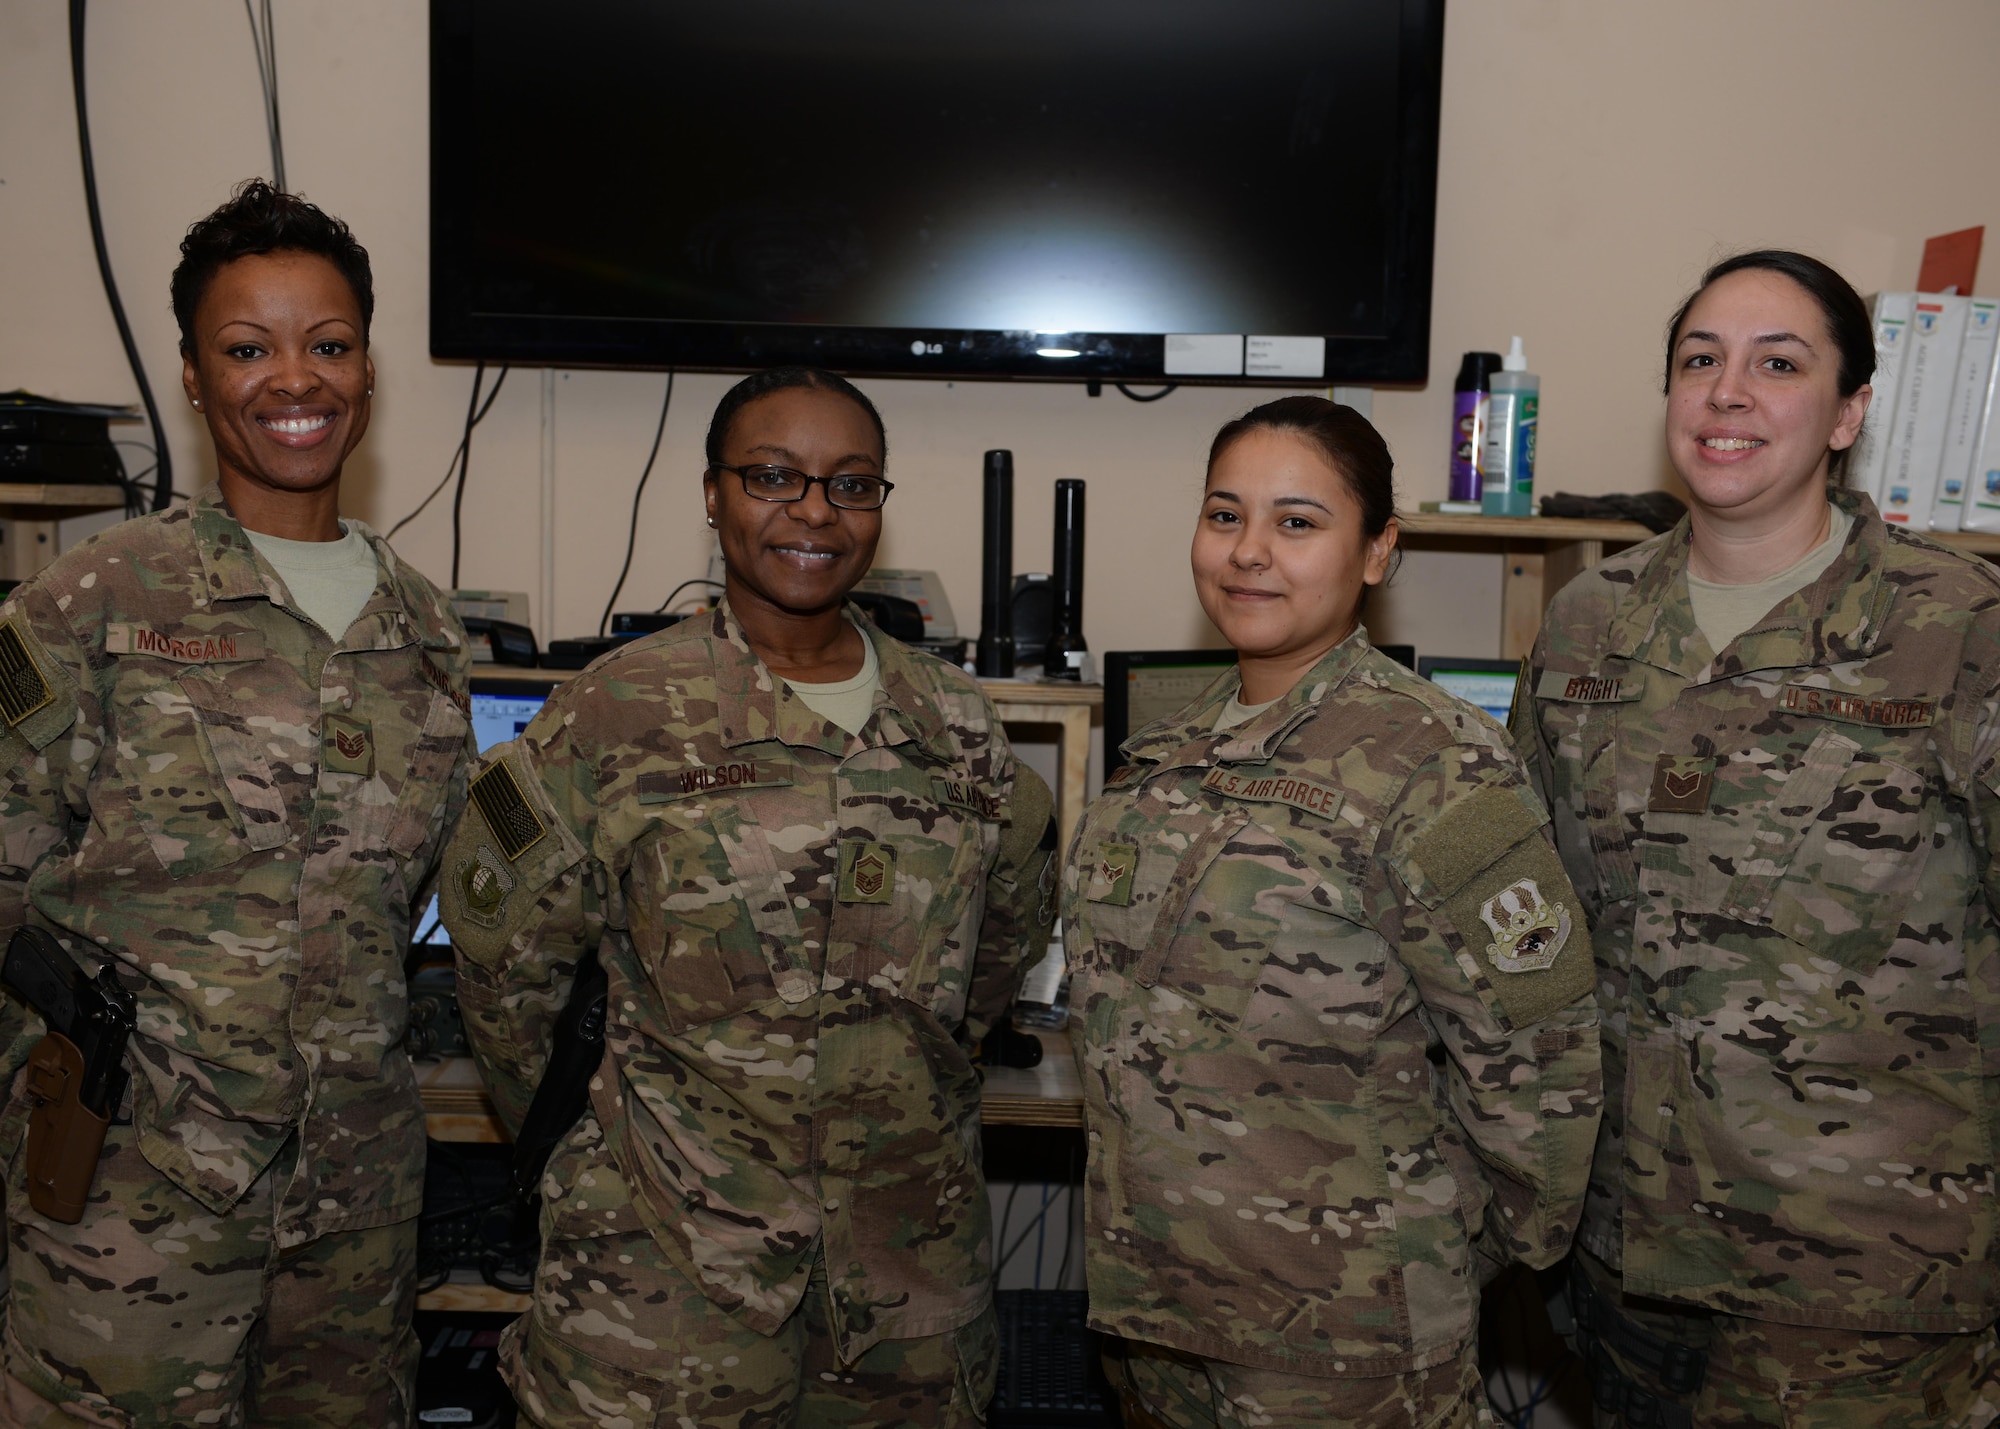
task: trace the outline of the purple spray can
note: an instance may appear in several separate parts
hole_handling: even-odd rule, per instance
[[[1465,352],[1454,386],[1453,419],[1448,500],[1479,502],[1483,494],[1480,456],[1485,444],[1485,425],[1492,374],[1502,367],[1502,358],[1497,352]]]

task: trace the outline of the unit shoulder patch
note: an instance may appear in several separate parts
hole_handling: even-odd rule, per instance
[[[516,862],[547,834],[547,829],[525,798],[505,758],[500,758],[471,782],[470,790],[473,800],[499,843],[501,851],[510,862]]]
[[[462,910],[467,918],[483,927],[496,928],[501,925],[506,899],[515,889],[517,881],[491,846],[481,843],[469,857],[460,860],[454,872]]]
[[[1502,973],[1515,974],[1540,971],[1552,966],[1570,936],[1573,925],[1566,903],[1547,901],[1534,878],[1522,878],[1484,900],[1479,915],[1494,937],[1485,950],[1489,962]]]

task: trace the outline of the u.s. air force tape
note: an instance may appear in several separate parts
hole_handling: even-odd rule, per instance
[[[516,861],[547,834],[546,827],[528,804],[504,758],[497,761],[471,782],[470,793],[499,843],[501,851],[509,861]]]
[[[10,726],[17,726],[53,700],[54,694],[35,662],[15,621],[0,622],[0,713]]]

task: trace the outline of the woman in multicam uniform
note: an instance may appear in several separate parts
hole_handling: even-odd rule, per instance
[[[1237,667],[1181,713],[1139,731],[1079,829],[1065,873],[1063,909],[1079,1011],[1072,1025],[1084,1068],[1089,1146],[1087,1265],[1092,1324],[1118,1338],[1128,1422],[1164,1426],[1474,1425],[1488,1423],[1474,1345],[1481,1272],[1508,1258],[1545,1266],[1567,1249],[1599,1110],[1598,1048],[1587,933],[1522,765],[1492,721],[1373,650],[1358,622],[1365,592],[1388,574],[1397,537],[1389,451],[1356,412],[1315,397],[1275,400],[1222,427],[1213,445],[1191,560],[1201,605],[1239,654]]]
[[[113,527],[63,555],[0,606],[1,754],[10,772],[0,800],[0,934],[25,924],[51,932],[85,974],[106,966],[136,999],[129,1100],[109,1129],[81,1221],[70,1224],[35,1207],[19,1147],[31,1078],[18,1078],[0,1135],[7,1156],[8,1271],[0,1424],[37,1426],[197,1424],[372,1429],[411,1422],[417,1350],[412,1324],[425,1126],[404,1041],[409,924],[464,799],[473,743],[463,707],[470,660],[463,632],[438,590],[358,522],[339,520],[342,466],[367,431],[374,374],[367,347],[373,297],[368,256],[345,226],[299,198],[254,182],[188,232],[172,285],[188,398],[214,440],[218,481],[185,505]],[[44,1028],[12,997],[0,1002],[0,1053],[10,1077]]]
[[[1799,253],[1760,250],[1718,263],[1674,318],[1667,343],[1665,438],[1691,502],[1687,521],[1577,577],[1552,602],[1516,703],[1515,730],[1554,812],[1558,843],[1596,933],[1610,1091],[1571,1287],[1604,1425],[1984,1426],[2000,1413],[1993,1321],[2000,1310],[2000,1226],[1992,1182],[2000,1151],[2000,887],[1994,830],[2000,827],[2000,581],[1987,564],[1884,521],[1869,497],[1832,488],[1871,406],[1875,348],[1867,308],[1839,273]]]
[[[844,598],[870,567],[889,490],[881,419],[860,391],[831,374],[792,368],[746,378],[722,400],[709,431],[706,505],[727,562],[726,593],[718,609],[608,655],[560,690],[518,740],[490,754],[448,862],[444,896],[468,1029],[503,1114],[518,1121],[529,1101],[577,960],[594,947],[609,979],[609,1044],[587,1116],[551,1159],[544,1179],[543,1254],[532,1307],[505,1341],[504,1366],[527,1419],[540,1426],[972,1426],[981,1422],[996,1374],[989,1212],[979,1158],[979,1082],[966,1054],[1010,1003],[1028,952],[1045,947],[1054,842],[1047,787],[1015,762],[990,702],[962,672],[880,635]]]

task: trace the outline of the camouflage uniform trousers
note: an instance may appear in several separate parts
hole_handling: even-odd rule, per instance
[[[1581,1250],[1578,1262],[1598,1295],[1610,1295],[1627,1321],[1661,1341],[1706,1352],[1706,1368],[1699,1391],[1675,1392],[1630,1355],[1599,1338],[1593,1352],[1607,1357],[1630,1386],[1658,1401],[1658,1410],[1643,1403],[1608,1404],[1601,1384],[1593,1416],[1595,1429],[1673,1429],[1675,1423],[1709,1429],[1979,1429],[2000,1422],[2000,1344],[1992,1327],[1974,1334],[1872,1334],[1759,1321],[1651,1299],[1618,1298],[1616,1272]]]
[[[1352,1425],[1356,1429],[1490,1429],[1494,1425],[1479,1372],[1475,1344],[1469,1341],[1455,1358],[1425,1370],[1389,1375],[1316,1377],[1226,1363],[1143,1342],[1128,1340],[1113,1343],[1105,1357],[1107,1373],[1121,1398],[1127,1429],[1325,1429]]]
[[[157,1173],[134,1148],[130,1124],[111,1127],[84,1218],[74,1226],[50,1222],[30,1209],[17,1151],[6,1186],[9,1273],[0,1277],[0,1304],[4,1304],[4,1374],[0,1374],[0,1424],[35,1429],[113,1426],[117,1429],[254,1426],[258,1429],[382,1429],[409,1424],[419,1346],[412,1327],[416,1276],[417,1222],[326,1235],[289,1250],[273,1250],[274,1187],[290,1177],[295,1155],[287,1151],[231,1212],[215,1216]]]
[[[717,1307],[663,1256],[649,1234],[637,1232],[555,1242],[545,1248],[532,1310],[510,1327],[502,1346],[503,1369],[526,1423],[545,1429],[862,1429],[973,1429],[982,1424],[996,1384],[999,1349],[993,1306],[965,1326],[938,1335],[877,1341],[852,1364],[839,1363],[826,1314],[829,1294],[824,1263],[817,1258],[801,1305],[772,1336],[762,1335]]]

